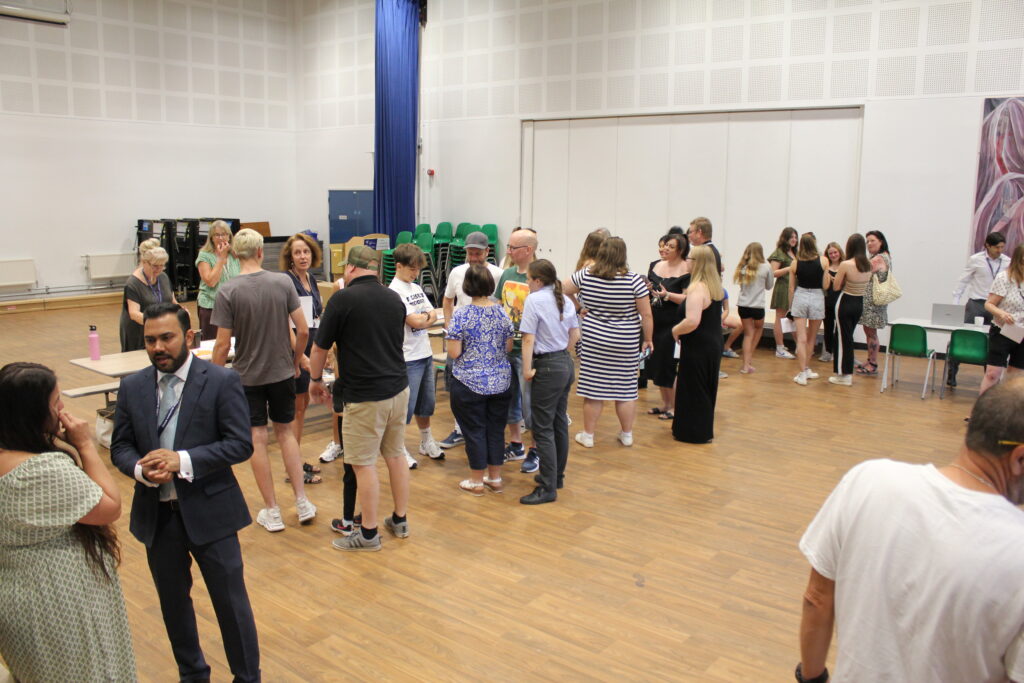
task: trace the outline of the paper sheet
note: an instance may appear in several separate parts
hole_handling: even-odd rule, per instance
[[[1000,329],[1001,334],[1017,343],[1021,343],[1024,338],[1024,326],[1014,324],[1010,325],[1003,325]]]

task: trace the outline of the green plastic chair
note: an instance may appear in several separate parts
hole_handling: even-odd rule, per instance
[[[898,382],[899,362],[899,356],[905,356],[929,359],[921,397],[925,399],[930,376],[933,393],[935,384],[934,373],[936,367],[934,350],[927,348],[927,334],[925,328],[917,325],[899,324],[893,324],[891,328],[889,342],[886,349],[885,360],[880,393],[885,391],[887,384],[890,356],[896,356],[893,365],[893,386]]]
[[[401,244],[413,242],[413,233],[410,231],[400,231],[396,238],[396,246]]]
[[[449,244],[453,236],[452,225],[450,222],[445,221],[438,224],[433,236],[435,245]]]
[[[414,235],[417,236],[425,232],[426,233],[430,234],[431,230],[430,225],[426,223],[422,223],[417,225],[414,232]]]
[[[943,369],[941,377],[947,377],[948,364],[951,360],[964,364],[984,366],[987,364],[988,350],[988,337],[985,333],[975,330],[957,329],[952,332],[946,351]],[[940,386],[940,400],[944,397],[945,382]]]
[[[493,249],[497,245],[498,237],[498,229],[496,224],[490,223],[481,226],[481,231],[487,235],[489,244]]]

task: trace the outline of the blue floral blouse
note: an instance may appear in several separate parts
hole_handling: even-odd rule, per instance
[[[506,341],[514,336],[514,329],[511,321],[501,306],[496,305],[485,307],[470,304],[459,308],[454,314],[448,326],[447,339],[462,341],[462,354],[453,362],[452,375],[475,393],[483,395],[501,394],[509,388],[511,381],[511,367],[507,357]]]

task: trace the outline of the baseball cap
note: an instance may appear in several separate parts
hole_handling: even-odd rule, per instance
[[[487,249],[489,246],[488,238],[486,234],[479,231],[469,233],[465,239],[465,248],[467,249],[471,248],[476,249]]]
[[[380,257],[377,251],[366,245],[355,245],[347,250],[346,258],[342,265],[351,265],[355,267],[373,271],[379,270]]]

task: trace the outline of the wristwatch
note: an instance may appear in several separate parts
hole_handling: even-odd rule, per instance
[[[310,378],[310,382],[321,383],[323,382],[322,376],[318,378]]]

